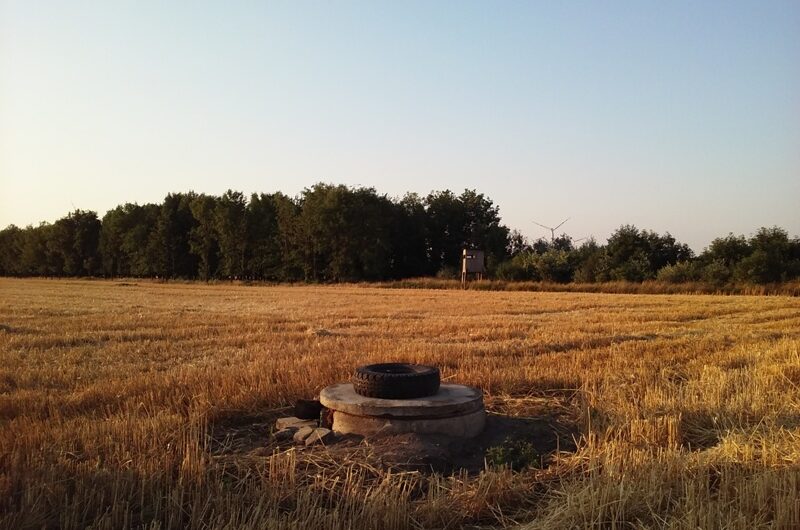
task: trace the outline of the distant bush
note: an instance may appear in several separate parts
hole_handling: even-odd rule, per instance
[[[495,277],[500,280],[513,281],[541,281],[559,283],[568,283],[573,280],[574,270],[574,254],[570,251],[553,249],[549,249],[540,254],[533,251],[529,251],[518,254],[511,259],[498,265],[495,270]]]
[[[582,283],[594,283],[600,281],[607,281],[609,277],[608,272],[608,259],[604,249],[598,247],[591,242],[594,248],[586,248],[590,245],[586,245],[576,250],[578,257],[573,279],[577,282]]]
[[[568,283],[572,281],[574,273],[574,266],[571,257],[571,252],[563,250],[549,250],[542,254],[534,257],[533,264],[538,274],[536,275],[542,280],[557,283]]]
[[[460,275],[459,271],[455,267],[445,266],[440,269],[436,274],[436,278],[441,279],[459,279]]]
[[[771,255],[767,252],[759,249],[740,261],[737,265],[734,271],[734,276],[737,281],[759,284],[776,283],[786,281],[798,277],[798,273],[800,268],[800,262],[796,260],[784,260],[777,256]]]
[[[701,280],[715,287],[722,287],[730,282],[732,275],[730,268],[726,266],[721,260],[715,260],[702,268],[701,276]]]
[[[612,269],[609,273],[609,280],[619,281],[640,282],[651,278],[655,275],[650,269],[650,265],[646,255],[643,251],[637,251],[626,261]]]
[[[800,238],[790,239],[786,231],[777,227],[762,228],[749,240],[748,245],[752,252],[740,259],[733,269],[734,277],[737,281],[758,284],[777,283],[791,280],[800,276]]]
[[[515,256],[510,260],[500,263],[495,270],[495,275],[497,279],[509,281],[534,281],[540,279],[536,269],[532,260],[532,254],[528,252],[524,252]]]
[[[668,265],[659,270],[656,279],[659,281],[669,283],[682,283],[700,280],[700,275],[697,266],[691,262],[679,262],[679,263]]]

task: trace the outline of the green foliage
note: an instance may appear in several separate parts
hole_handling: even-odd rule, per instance
[[[507,467],[511,469],[519,471],[529,467],[533,467],[537,468],[541,466],[541,457],[532,444],[526,441],[512,438],[506,438],[502,444],[488,448],[485,455],[486,461],[490,466],[499,467]]]
[[[22,248],[24,237],[23,230],[14,225],[10,225],[5,229],[0,232],[0,275],[15,276],[23,274],[23,265],[21,260]]]
[[[694,262],[684,261],[675,264],[667,265],[658,271],[656,278],[659,281],[670,283],[684,283],[700,279],[700,272]]]
[[[733,267],[750,254],[752,250],[745,236],[736,236],[731,233],[724,237],[714,239],[709,246],[704,252],[701,257],[704,262],[709,263],[716,261],[729,268]]]
[[[565,234],[562,234],[551,241],[549,245],[549,249],[558,251],[569,252],[575,249],[571,237]]]
[[[549,241],[542,239],[532,242],[501,224],[499,210],[490,199],[472,189],[457,195],[449,190],[432,192],[423,198],[413,193],[394,200],[369,188],[317,183],[294,199],[281,193],[245,195],[230,189],[219,197],[193,193],[168,194],[160,204],[125,204],[108,211],[100,221],[95,212],[76,210],[54,223],[20,228],[12,225],[0,231],[0,275],[81,276],[94,275],[175,278],[232,278],[284,281],[376,281],[435,275],[441,278],[458,278],[463,248],[484,249],[489,274],[502,281],[542,281],[550,283],[639,282],[655,279],[664,283],[702,282],[716,289],[736,285],[770,284],[800,279],[800,239],[777,227],[762,228],[751,237],[729,235],[714,240],[698,258],[668,233],[662,235],[630,225],[620,226],[602,246],[591,238],[577,248],[566,233]]]
[[[530,252],[532,248],[527,239],[522,233],[515,229],[510,232],[506,252],[509,257],[513,258],[518,255],[525,252]]]
[[[187,278],[196,277],[198,260],[196,255],[190,252],[190,234],[196,223],[190,207],[192,201],[196,198],[196,194],[192,192],[186,194],[168,194],[161,205],[155,225],[155,229],[149,233],[147,255],[151,265],[138,264],[143,268],[152,270],[158,278]]]
[[[439,279],[444,279],[455,280],[460,278],[459,270],[454,267],[446,266],[437,271],[435,277]]]
[[[146,277],[158,274],[155,266],[158,260],[157,248],[154,243],[156,225],[161,212],[161,206],[154,204],[141,205],[127,203],[107,212],[102,221],[99,249],[103,273],[108,276],[131,276]]]
[[[692,251],[684,244],[680,244],[668,233],[662,236],[654,232],[639,229],[631,225],[623,225],[609,238],[606,248],[608,275],[607,279],[639,282],[654,278],[657,272],[665,266],[692,258]]]
[[[532,261],[537,274],[538,278],[542,280],[557,283],[567,283],[571,282],[574,274],[574,261],[570,252],[566,250],[561,250],[554,248],[540,255],[534,255]]]
[[[339,185],[318,184],[302,192],[301,209],[298,221],[298,245],[302,252],[306,279],[313,281],[338,281],[375,280],[389,277],[392,265],[392,251],[391,240],[394,209],[392,202],[384,195],[378,195],[373,188],[349,188]]]
[[[647,254],[644,250],[636,250],[624,260],[616,259],[615,262],[616,266],[609,271],[609,279],[617,281],[641,282],[653,278],[653,272],[651,269]]]
[[[458,197],[464,211],[465,219],[463,247],[482,249],[486,252],[487,260],[504,258],[508,241],[509,229],[500,223],[499,208],[488,198],[474,190],[466,190]]]
[[[123,251],[122,244],[125,235],[129,229],[129,211],[135,205],[125,204],[107,212],[102,220],[99,249],[102,266],[104,274],[115,276],[129,275],[130,269],[129,256]]]
[[[101,223],[95,212],[76,210],[54,224],[46,244],[46,248],[58,261],[62,269],[56,273],[67,276],[81,276],[97,274],[100,268],[100,261],[98,257],[98,248],[100,236]]]
[[[433,192],[426,197],[425,204],[427,214],[426,225],[426,231],[429,235],[430,263],[432,271],[441,271],[445,266],[454,267],[459,263],[465,239],[464,230],[466,219],[462,205],[455,194],[449,190],[439,192]]]
[[[300,212],[300,207],[297,202],[281,193],[276,193],[272,197],[276,215],[277,231],[276,237],[279,247],[281,263],[278,279],[288,281],[296,281],[304,279],[304,266],[302,249],[299,243],[302,239],[302,233],[299,226]]]
[[[728,284],[732,277],[732,273],[729,267],[725,265],[722,260],[715,260],[703,267],[701,271],[701,280],[715,287],[720,288]]]
[[[800,276],[800,261],[797,257],[800,241],[796,239],[791,240],[786,231],[777,227],[771,228],[762,228],[750,239],[749,243],[752,253],[740,260],[736,265],[734,271],[734,276],[737,281],[759,284],[775,283],[789,280]]]
[[[394,219],[391,238],[393,250],[392,263],[392,278],[420,277],[431,273],[430,265],[428,259],[428,238],[426,226],[427,218],[424,201],[416,193],[408,193],[395,205]]]
[[[213,277],[217,269],[219,246],[216,228],[216,216],[218,200],[211,196],[201,194],[190,200],[189,207],[195,222],[189,233],[189,241],[190,251],[199,259],[198,274],[201,279],[206,281]]]
[[[533,260],[534,255],[532,251],[528,251],[518,254],[509,260],[503,262],[498,265],[495,270],[495,275],[499,280],[514,281],[532,281],[541,279],[539,276]]]
[[[573,280],[577,260],[577,256],[574,251],[560,250],[552,247],[540,254],[532,250],[519,253],[511,259],[496,266],[495,275],[498,279],[512,281],[544,281],[558,283],[568,283]]]
[[[250,277],[274,280],[279,280],[283,278],[282,268],[284,262],[281,250],[281,238],[280,238],[277,201],[283,199],[277,194],[269,195],[263,194],[252,194],[246,208],[247,222],[247,256],[245,265],[246,275]]]
[[[466,190],[457,197],[450,189],[440,192],[433,192],[426,197],[425,204],[427,217],[426,223],[431,271],[437,271],[446,266],[451,267],[459,267],[463,248],[477,248],[485,251],[487,259],[498,263],[506,257],[508,243],[509,229],[500,224],[499,209],[489,198],[472,190]]]
[[[216,203],[213,216],[217,239],[220,247],[221,259],[220,269],[223,276],[230,278],[239,278],[243,276],[245,269],[245,265],[247,245],[247,201],[242,193],[228,190]]]
[[[607,279],[608,273],[608,264],[607,255],[604,248],[600,247],[594,239],[590,238],[574,251],[575,272],[573,277],[574,281],[581,283],[593,283]]]

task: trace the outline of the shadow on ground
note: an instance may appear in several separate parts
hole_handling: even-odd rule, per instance
[[[364,437],[356,435],[338,436],[335,441],[326,445],[310,447],[296,446],[291,442],[277,442],[271,435],[275,419],[283,414],[277,411],[261,414],[238,415],[218,420],[210,429],[206,445],[212,456],[226,460],[248,457],[267,457],[284,450],[297,450],[299,460],[321,456],[342,463],[356,461],[379,468],[406,471],[478,474],[488,463],[502,464],[503,456],[524,446],[528,465],[547,467],[557,452],[575,452],[576,441],[581,435],[579,425],[562,415],[530,417],[520,417],[488,412],[485,430],[479,436],[471,439],[463,439],[440,435],[405,434]]]
[[[532,465],[538,467],[548,467],[556,452],[575,452],[576,440],[580,435],[577,425],[568,425],[549,417],[535,418],[523,418],[498,414],[488,414],[485,430],[478,437],[466,440],[444,436],[407,434],[363,439],[362,443],[371,445],[373,459],[384,467],[402,470],[431,471],[445,473],[466,472],[470,474],[478,473],[486,467],[487,463],[512,464],[513,453],[518,453],[521,447],[525,453],[523,465]]]

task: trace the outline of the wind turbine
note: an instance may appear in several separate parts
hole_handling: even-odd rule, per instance
[[[551,231],[551,243],[554,242],[555,237],[554,236],[555,231],[568,221],[570,218],[568,217],[563,221],[555,227],[550,227],[539,223],[535,221],[533,221],[534,223],[543,228],[547,229]]]

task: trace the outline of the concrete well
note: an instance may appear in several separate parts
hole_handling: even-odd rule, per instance
[[[481,391],[472,387],[450,384],[442,384],[438,393],[432,396],[412,399],[383,399],[361,396],[354,391],[352,384],[344,383],[330,386],[324,389],[319,396],[322,405],[333,411],[333,431],[344,434],[351,433],[364,435],[413,433],[422,434],[442,434],[457,437],[470,438],[476,436],[483,430],[485,423],[485,412]]]

